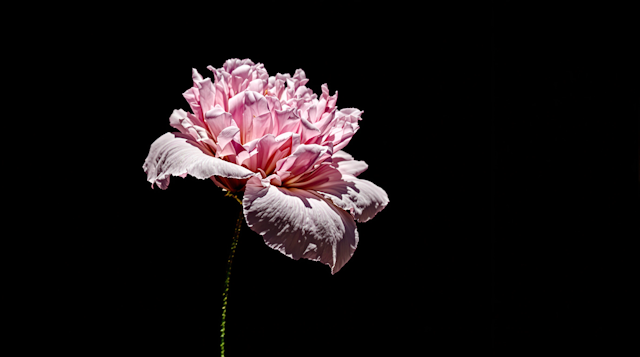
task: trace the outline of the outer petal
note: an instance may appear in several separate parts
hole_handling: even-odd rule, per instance
[[[344,151],[340,150],[333,154],[332,158],[334,164],[337,164],[337,169],[343,174],[357,176],[368,169],[368,165],[363,161],[354,160],[352,156]]]
[[[250,170],[235,164],[227,162],[204,153],[200,147],[202,145],[184,134],[168,132],[153,142],[142,169],[147,173],[147,179],[152,185],[156,183],[161,189],[166,189],[171,175],[184,177],[187,173],[199,179],[207,179],[215,175],[231,178],[242,179],[255,175]]]
[[[346,187],[347,193],[339,195],[332,191],[319,189],[320,193],[325,197],[329,199],[337,206],[345,210],[350,211],[354,218],[359,222],[365,222],[371,219],[389,203],[388,195],[383,189],[367,180],[359,179],[354,176],[343,174],[342,179],[350,184]]]
[[[330,202],[314,191],[309,190],[294,189],[272,186],[267,179],[261,180],[254,176],[247,183],[243,200],[244,213],[248,226],[254,231],[262,235],[267,245],[295,260],[302,258],[321,262],[330,266],[332,274],[338,272],[351,257],[356,249],[358,241],[358,234],[355,223],[350,215]]]

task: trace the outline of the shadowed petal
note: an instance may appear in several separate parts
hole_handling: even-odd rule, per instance
[[[291,133],[284,134],[276,137],[272,134],[268,134],[258,140],[256,144],[257,153],[255,157],[255,171],[252,166],[247,166],[256,173],[258,168],[262,169],[265,173],[267,175],[271,174],[275,169],[277,161],[286,156],[290,155],[294,148],[295,141],[294,135],[299,139],[299,135]]]
[[[342,174],[329,162],[323,162],[317,168],[310,172],[306,173],[295,180],[290,180],[286,182],[286,187],[320,191],[339,197],[349,192],[347,189],[348,185],[355,189],[355,184],[342,179]]]
[[[247,178],[255,174],[249,170],[240,166],[214,157],[206,154],[200,148],[202,144],[183,134],[170,132],[164,134],[152,143],[149,153],[142,168],[147,174],[147,179],[152,185],[156,183],[161,189],[166,189],[171,175],[184,177],[187,173],[199,179],[207,179],[215,175],[236,179]]]
[[[358,240],[358,233],[352,216],[313,191],[272,186],[267,179],[260,180],[255,176],[248,180],[243,200],[244,213],[248,226],[254,231],[262,235],[265,242],[268,246],[296,260],[303,258],[321,262],[330,266],[333,275],[339,271],[351,257],[357,246]]]
[[[296,177],[304,174],[311,170],[313,166],[324,161],[330,157],[329,147],[312,144],[310,145],[302,145],[298,146],[293,154],[277,162],[276,169],[277,173],[284,181],[289,177],[295,178]]]

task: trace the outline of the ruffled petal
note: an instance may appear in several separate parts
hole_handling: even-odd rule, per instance
[[[216,145],[205,128],[200,125],[204,125],[192,114],[188,113],[181,109],[177,110],[174,110],[170,118],[170,125],[178,130],[182,133],[193,138],[197,141],[207,144],[204,151],[209,154],[214,155]]]
[[[210,131],[213,136],[214,140],[216,140],[221,131],[226,128],[232,126],[237,126],[230,113],[226,112],[220,107],[215,107],[205,113],[205,121]]]
[[[208,69],[213,72],[214,78],[215,95],[214,102],[214,107],[219,106],[227,112],[229,108],[228,104],[228,100],[230,97],[229,93],[228,80],[230,74],[226,72],[222,71],[222,69],[216,69],[211,66],[207,66],[207,70]]]
[[[149,153],[142,167],[147,174],[147,179],[152,185],[156,184],[162,189],[166,189],[171,175],[184,177],[188,174],[199,179],[207,179],[215,175],[231,178],[240,179],[251,177],[254,173],[243,167],[203,153],[203,145],[185,134],[168,132],[152,143]]]
[[[314,124],[320,131],[321,132],[323,136],[328,135],[328,134],[330,130],[330,125],[333,121],[335,117],[336,110],[334,108],[332,111],[328,112],[322,114],[321,119]],[[317,138],[321,140],[323,139],[321,138]]]
[[[230,98],[228,103],[229,107],[228,113],[230,113],[238,128],[240,128],[241,136],[242,138],[242,133],[246,132],[245,127],[248,123],[244,123],[243,119],[244,115],[244,102],[245,92],[242,92]]]
[[[312,124],[307,120],[301,117],[299,131],[301,135],[301,139],[302,143],[308,143],[315,144],[310,141],[317,137],[320,133],[319,129]]]
[[[284,181],[290,177],[292,181],[298,176],[303,175],[311,170],[316,165],[330,158],[331,154],[329,147],[313,144],[309,145],[299,145],[291,155],[278,161],[276,165],[276,172]]]
[[[324,197],[329,199],[337,206],[351,213],[358,222],[365,222],[371,219],[389,203],[388,195],[383,189],[367,180],[359,179],[350,175],[342,175],[342,179],[348,183],[346,188],[347,192],[336,194],[336,190],[324,190],[321,188],[317,189]]]
[[[364,161],[354,160],[352,156],[344,151],[340,150],[333,154],[332,159],[334,164],[337,164],[337,169],[343,174],[357,176],[367,170],[368,166]]]
[[[267,178],[261,180],[254,176],[248,180],[243,199],[244,214],[248,225],[252,230],[261,235],[268,246],[296,260],[303,258],[321,262],[330,266],[332,274],[338,272],[352,256],[358,244],[358,233],[352,216],[315,192],[305,190],[272,186]]]
[[[218,150],[215,156],[220,158],[226,156],[228,160],[232,162],[236,162],[236,156],[241,153],[245,151],[244,147],[240,143],[240,138],[239,129],[235,126],[230,126],[221,131],[218,137]]]
[[[200,103],[199,91],[197,87],[193,87],[186,90],[183,94],[183,96],[189,104],[193,113],[194,113],[197,118],[202,119],[202,112],[201,108]]]
[[[343,148],[348,144],[352,137],[359,129],[358,121],[361,120],[361,116],[363,112],[355,108],[346,108],[337,111],[331,125],[332,128],[329,132],[328,139],[334,143],[335,150],[339,150]]]
[[[271,113],[268,106],[268,102],[264,96],[258,93],[250,91],[243,91],[229,100],[229,112],[237,125],[240,128],[241,142],[245,143],[261,137],[265,134],[271,132],[272,128],[272,124]]]
[[[280,110],[275,110],[274,119],[275,126],[277,126],[276,132],[279,134],[290,132],[298,133],[298,129],[300,125],[300,121],[294,113],[295,109],[296,108],[288,107],[286,109]]]
[[[260,93],[247,90],[245,91],[243,116],[244,130],[241,135],[244,135],[243,142],[248,142],[255,139],[260,138],[266,134],[271,132],[272,124],[272,120],[267,99]]]
[[[231,75],[231,80],[230,85],[231,91],[231,95],[236,95],[247,88],[249,83],[251,71],[253,63],[248,64],[243,64],[236,68],[231,71],[227,70]]]
[[[255,155],[251,156],[252,161],[244,165],[256,173],[260,168],[267,175],[269,175],[275,170],[277,162],[281,159],[290,155],[295,149],[299,143],[299,134],[286,133],[276,137],[272,134],[268,134],[257,140],[254,149]]]
[[[198,82],[200,99],[200,104],[203,115],[204,114],[213,108],[215,104],[215,89],[211,79],[207,77],[207,78]],[[201,119],[204,120],[204,118]]]

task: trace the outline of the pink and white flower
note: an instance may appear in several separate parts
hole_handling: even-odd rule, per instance
[[[193,68],[192,75],[194,86],[183,93],[193,113],[178,109],[170,116],[170,125],[180,131],[165,133],[153,143],[143,166],[150,183],[166,190],[171,176],[192,176],[202,179],[210,179],[221,188],[242,195],[243,211],[248,227],[262,236],[267,245],[296,260],[302,258],[319,261],[330,266],[333,274],[339,271],[354,253],[359,239],[355,221],[366,222],[383,209],[389,201],[385,191],[369,181],[356,177],[368,168],[366,163],[356,160],[343,150],[359,127],[358,123],[363,112],[354,108],[336,109],[337,92],[331,97],[326,83],[322,85],[322,93],[319,98],[306,85],[305,72],[298,68],[293,76],[279,74],[269,77],[263,65],[249,60],[230,59],[219,69],[207,66],[213,73],[213,80],[203,77]]]

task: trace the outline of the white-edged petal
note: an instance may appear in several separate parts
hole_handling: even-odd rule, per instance
[[[161,189],[166,189],[171,175],[184,177],[187,173],[199,179],[207,179],[215,175],[229,178],[242,179],[248,178],[256,174],[240,166],[206,154],[201,150],[202,144],[181,133],[168,132],[161,136],[152,143],[149,153],[142,168],[147,174],[147,179],[152,185],[156,183]]]
[[[367,170],[368,166],[364,161],[354,160],[352,156],[344,151],[340,150],[333,154],[332,158],[332,162],[337,165],[337,169],[343,174],[355,176],[359,175],[363,172]]]
[[[247,183],[243,200],[244,213],[248,226],[254,231],[262,235],[265,242],[268,246],[296,260],[303,258],[321,262],[330,266],[333,275],[339,271],[351,257],[357,246],[358,240],[358,233],[352,216],[329,201],[315,191],[272,186],[267,179],[261,180],[254,176]]]

